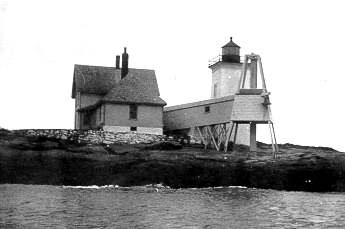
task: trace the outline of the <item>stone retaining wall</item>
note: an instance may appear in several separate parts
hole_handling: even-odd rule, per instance
[[[148,144],[164,140],[166,136],[162,135],[157,135],[140,133],[132,132],[125,132],[117,133],[101,130],[83,130],[61,129],[30,129],[26,130],[16,130],[27,136],[41,136],[58,139],[75,141],[80,143],[107,144],[117,143],[128,144]]]

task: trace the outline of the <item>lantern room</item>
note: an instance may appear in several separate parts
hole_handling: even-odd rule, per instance
[[[232,41],[232,37],[230,37],[230,41],[225,45],[222,48],[222,61],[227,62],[236,63],[240,63],[240,46],[239,46],[235,43]]]

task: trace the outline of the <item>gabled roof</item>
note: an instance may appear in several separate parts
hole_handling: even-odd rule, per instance
[[[159,91],[155,73],[154,70],[142,69],[136,69],[130,68],[126,77],[121,80],[121,70],[114,67],[93,66],[83,65],[75,65],[72,92],[72,98],[75,98],[77,92],[100,95],[105,96],[93,106],[102,102],[123,103],[137,103],[155,105],[163,106],[167,104],[159,96]],[[86,107],[81,109],[86,109]]]
[[[159,97],[159,91],[154,70],[140,69],[129,69],[129,72],[127,76],[121,80],[103,97],[102,101],[108,102],[121,103],[136,103],[165,106],[166,102]]]
[[[235,43],[232,41],[232,37],[231,37],[229,42],[222,47],[222,48],[227,47],[235,47],[240,48],[240,46],[239,46]]]
[[[85,65],[74,65],[74,73],[72,91],[72,98],[75,98],[76,92],[87,93],[101,95],[105,95],[121,78],[121,70],[114,67],[93,66]]]

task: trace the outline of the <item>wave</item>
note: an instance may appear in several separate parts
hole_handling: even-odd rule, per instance
[[[84,186],[62,186],[62,188],[71,189],[153,189],[157,191],[159,190],[163,190],[172,189],[172,188],[166,185],[164,185],[160,183],[156,184],[151,184],[140,186],[126,186],[112,185],[96,186],[98,185]],[[213,187],[193,188],[180,188],[179,190],[187,189],[192,190],[196,190],[215,189],[223,189],[230,188],[243,189],[247,189],[247,187],[245,186],[215,186],[217,187]]]
[[[119,188],[119,186],[117,185],[106,185],[102,186],[93,185],[89,186],[62,186],[62,188],[67,188],[67,189],[69,188],[74,189],[72,188],[77,189],[98,189],[113,188]]]
[[[195,188],[197,187],[189,188],[180,188],[181,190],[185,189],[194,190],[206,190],[221,189],[228,189],[226,188],[235,189],[248,189],[248,187],[244,186],[213,186],[215,187],[210,186],[212,187],[207,187]]]
[[[133,189],[141,189],[145,188],[145,189],[149,188],[158,189],[172,189],[168,186],[165,186],[165,185],[158,183],[160,184],[151,184],[140,186],[128,186],[110,185],[99,186],[95,185],[85,186],[64,186],[63,184],[62,188],[69,189],[105,189],[116,188]]]

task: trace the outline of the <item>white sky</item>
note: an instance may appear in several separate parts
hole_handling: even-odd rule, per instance
[[[72,81],[74,64],[115,66],[115,55],[122,53],[124,45],[128,48],[130,67],[155,69],[160,89],[161,97],[170,105],[202,100],[210,98],[211,88],[211,72],[208,68],[208,60],[220,53],[222,45],[228,42],[230,35],[242,48],[241,55],[253,52],[261,55],[268,89],[271,93],[272,109],[279,144],[287,142],[306,145],[326,146],[345,151],[345,140],[343,134],[345,127],[344,91],[345,15],[344,10],[345,2],[333,0],[323,1],[232,1],[228,0],[224,1],[139,1],[33,0],[0,0],[0,126],[9,129],[36,128],[73,128],[74,118],[74,102],[71,98]],[[260,126],[258,140],[269,142],[268,127]]]

